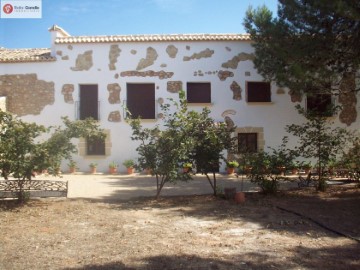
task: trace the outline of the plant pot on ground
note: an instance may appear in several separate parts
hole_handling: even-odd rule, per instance
[[[117,172],[118,164],[113,161],[113,163],[112,161],[109,165],[109,173],[111,174],[115,174]]]
[[[134,160],[130,159],[125,160],[122,164],[127,168],[127,173],[130,174],[134,173],[134,168],[135,164]]]
[[[184,163],[183,166],[183,173],[189,173],[192,169],[192,163]]]
[[[88,166],[90,166],[90,172],[93,174],[97,172],[97,163],[92,163]]]
[[[69,169],[69,173],[75,173],[78,168],[77,169],[77,165],[76,162],[71,160],[68,165]]]
[[[236,161],[229,161],[226,163],[227,167],[227,173],[229,174],[233,174],[235,171],[235,167],[236,169],[239,165],[240,164]]]

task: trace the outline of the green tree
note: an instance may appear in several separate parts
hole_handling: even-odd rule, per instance
[[[319,182],[318,189],[324,190],[325,184],[324,170],[330,161],[335,160],[337,155],[341,154],[354,138],[354,134],[346,129],[338,127],[332,127],[333,123],[325,114],[320,114],[314,111],[307,111],[298,104],[296,107],[299,113],[305,117],[306,121],[302,124],[294,124],[286,126],[286,131],[291,134],[299,138],[298,141],[298,146],[295,147],[294,152],[299,156],[306,158],[313,158],[317,160],[317,169]],[[328,109],[334,114],[337,110],[336,106]]]
[[[229,127],[223,122],[215,122],[213,118],[210,117],[210,111],[208,108],[204,108],[201,113],[199,113],[192,111],[188,112],[187,122],[188,122],[186,134],[192,138],[192,150],[190,156],[196,166],[197,172],[204,174],[212,187],[214,195],[217,196],[217,183],[216,174],[219,169],[221,161],[226,161],[226,157],[224,155],[224,149],[231,153],[235,148],[235,138],[230,135],[235,131],[235,127]],[[210,176],[210,175],[212,175],[212,180]]]
[[[161,107],[163,115],[163,128],[158,125],[153,128],[143,128],[140,119],[127,119],[133,131],[132,139],[141,142],[136,151],[139,153],[138,165],[141,169],[150,169],[156,177],[157,183],[157,192],[156,197],[159,197],[161,190],[166,183],[174,183],[178,181],[186,181],[191,179],[191,175],[183,172],[179,170],[183,163],[193,163],[198,171],[205,174],[216,195],[216,180],[215,173],[219,166],[219,161],[223,157],[222,152],[226,149],[231,147],[232,140],[230,136],[232,129],[227,128],[224,123],[217,123],[209,116],[210,112],[206,107],[199,113],[188,109],[184,91],[180,91],[179,96],[179,102],[170,98],[170,103],[162,104]],[[214,178],[213,183],[208,174],[213,173]],[[170,113],[173,108],[174,113]]]
[[[51,168],[53,173],[56,174],[62,160],[65,159],[71,159],[71,154],[76,153],[76,146],[71,142],[72,138],[86,137],[95,138],[104,137],[105,135],[99,127],[96,121],[89,119],[82,121],[71,121],[67,118],[63,118],[64,126],[45,128],[44,126],[25,122],[9,113],[4,112],[0,110],[0,124],[1,128],[0,135],[0,168],[3,176],[6,180],[10,174],[18,180],[18,200],[22,203],[25,199],[25,195],[23,188],[25,181],[31,180],[33,172]],[[40,136],[48,135],[48,139],[41,140]]]
[[[246,13],[244,24],[246,31],[250,34],[255,51],[254,66],[267,81],[274,81],[280,86],[289,87],[294,93],[311,92],[328,92],[338,93],[342,90],[340,86],[342,81],[354,77],[360,66],[360,13],[360,2],[351,0],[336,0],[332,1],[322,0],[279,0],[277,18],[264,6],[254,9],[250,7]],[[344,89],[348,91],[358,90],[360,89]]]

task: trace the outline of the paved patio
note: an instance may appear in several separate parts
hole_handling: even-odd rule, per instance
[[[131,175],[121,174],[92,174],[76,173],[74,174],[63,174],[60,178],[47,175],[41,175],[34,178],[39,180],[43,179],[50,180],[64,180],[69,182],[68,198],[82,198],[100,200],[126,200],[138,197],[151,197],[156,195],[156,180],[155,176],[145,175],[136,173]],[[212,194],[213,192],[211,187],[205,176],[200,175],[196,175],[188,182],[179,182],[176,184],[166,184],[162,191],[161,196],[193,195]],[[233,175],[227,175],[217,174],[217,179],[218,187],[222,189],[229,187],[236,187],[238,191],[255,191],[259,189],[248,180],[239,178]]]

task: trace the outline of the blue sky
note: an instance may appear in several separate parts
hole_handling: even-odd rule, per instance
[[[50,47],[50,36],[47,30],[55,23],[74,36],[81,35],[164,34],[203,33],[245,33],[242,23],[244,15],[249,6],[257,7],[265,4],[271,10],[276,14],[277,0],[42,0],[43,13],[41,19],[0,19],[0,47],[13,48],[45,48]]]

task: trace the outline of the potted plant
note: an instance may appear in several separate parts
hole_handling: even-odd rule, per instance
[[[306,174],[309,174],[311,170],[312,167],[311,162],[306,162],[308,163],[304,163],[302,166],[303,171],[304,170]]]
[[[77,163],[75,161],[71,160],[70,160],[68,164],[69,168],[69,172],[71,173],[75,173],[77,168]]]
[[[130,159],[125,160],[122,164],[127,168],[127,172],[128,174],[132,174],[134,172],[134,168],[135,164],[134,160]]]
[[[96,173],[97,165],[97,163],[90,163],[90,166],[89,164],[91,171],[92,174]]]
[[[228,161],[227,164],[227,173],[229,174],[233,174],[235,171],[235,167],[236,169],[239,165],[240,164],[236,161]]]
[[[109,173],[111,174],[115,174],[117,171],[118,164],[114,161],[112,161],[109,165]]]
[[[187,162],[183,164],[183,172],[185,173],[189,173],[187,172],[191,171],[192,167],[192,163],[188,162]]]
[[[290,165],[290,169],[292,174],[295,175],[293,174],[298,174],[298,170],[299,166],[296,162],[292,162]]]

